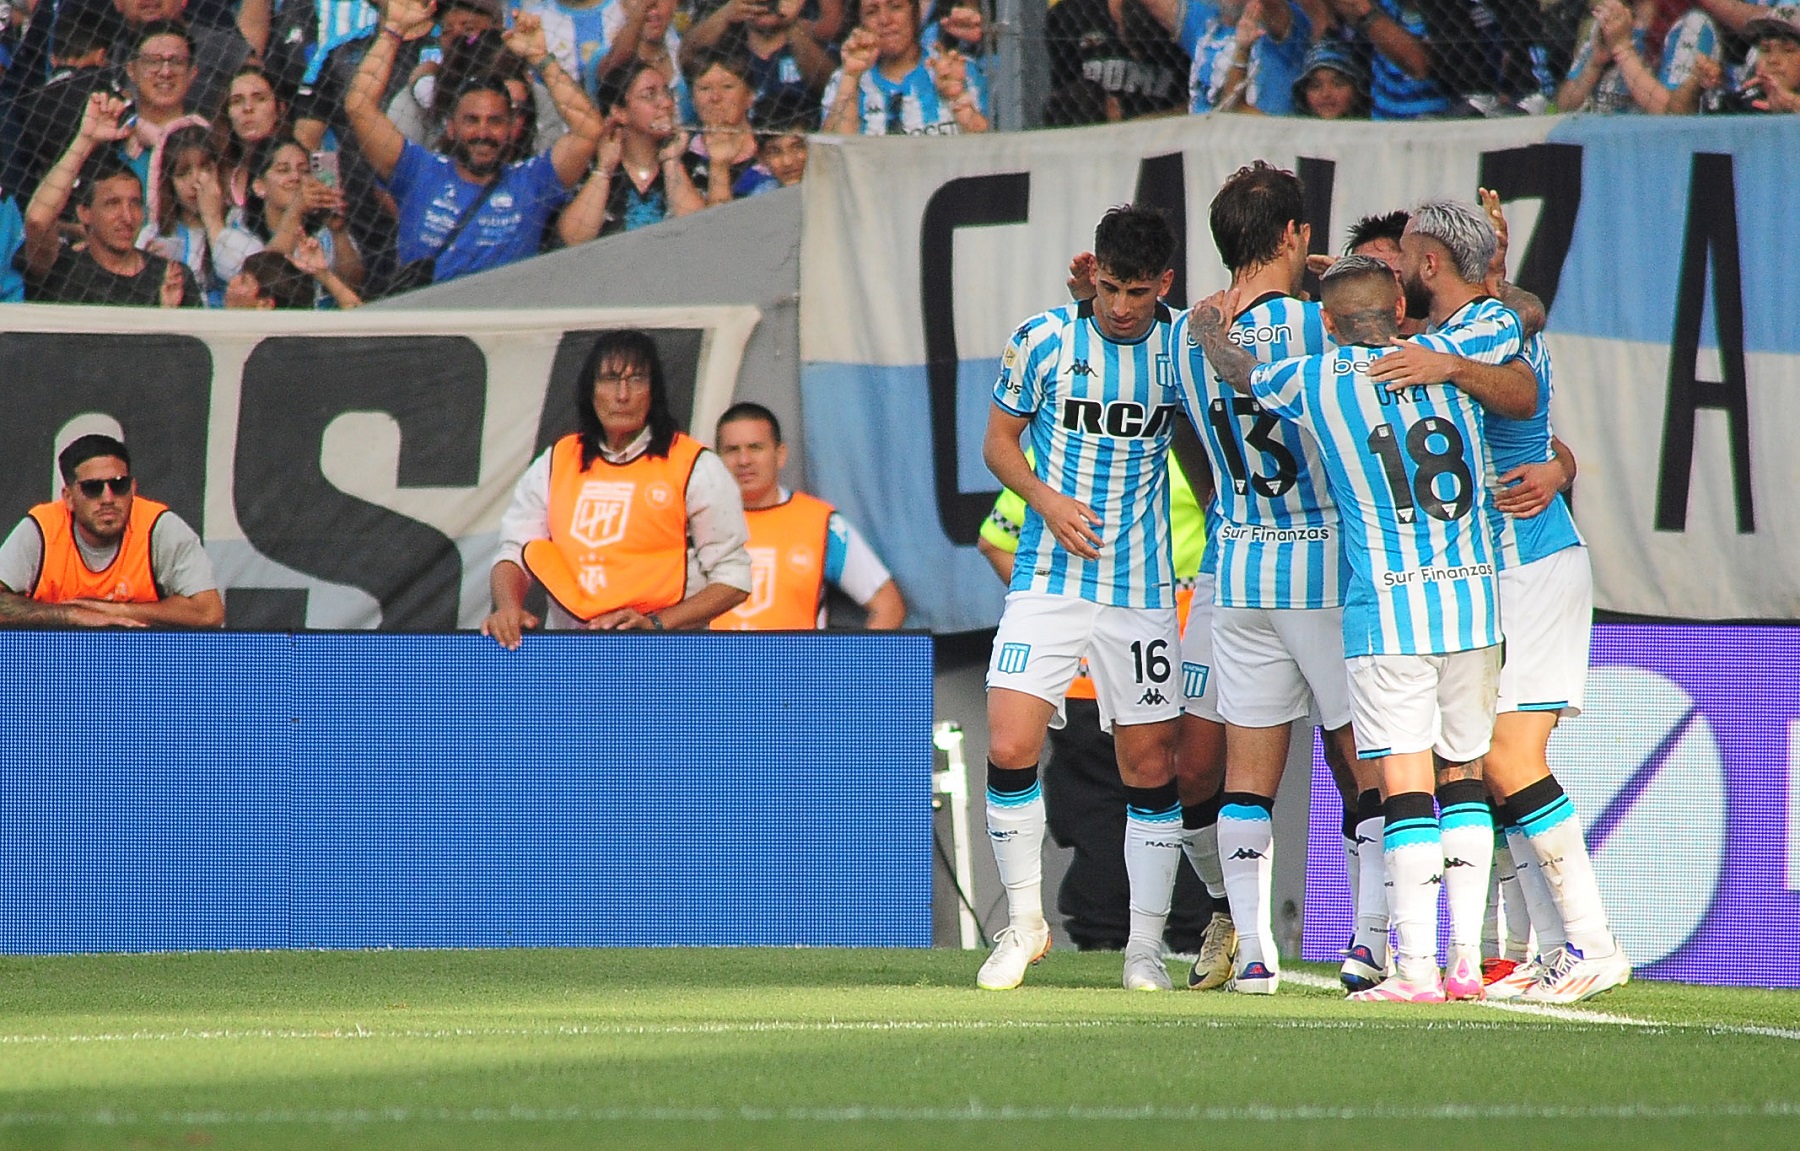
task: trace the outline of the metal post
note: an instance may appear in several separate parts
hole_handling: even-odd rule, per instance
[[[953,844],[954,878],[967,902],[959,901],[958,908],[961,947],[966,950],[979,948],[979,936],[975,917],[969,906],[975,901],[974,881],[969,833],[968,797],[969,793],[967,770],[962,748],[963,734],[959,725],[952,721],[941,721],[934,726],[934,746],[945,754],[946,767],[934,771],[934,792],[944,795],[951,811]]]

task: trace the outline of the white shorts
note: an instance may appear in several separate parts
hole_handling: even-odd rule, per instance
[[[1182,683],[1185,713],[1216,723],[1224,722],[1218,710],[1218,679],[1213,659],[1212,625],[1216,579],[1212,574],[1202,573],[1195,576],[1193,596],[1181,638]]]
[[[1485,755],[1491,743],[1502,647],[1496,646],[1444,655],[1365,655],[1348,658],[1350,696],[1358,755],[1362,760],[1429,750],[1450,763],[1466,763]]]
[[[1499,680],[1498,712],[1549,712],[1572,718],[1581,712],[1589,664],[1592,628],[1593,590],[1588,551],[1584,546],[1572,546],[1524,566],[1502,570],[1499,575],[1501,616],[1505,638],[1505,657]]]
[[[1132,608],[1101,605],[1076,597],[1028,590],[1009,592],[996,635],[986,683],[988,688],[1005,688],[1042,698],[1057,707],[1051,726],[1061,728],[1066,721],[1063,700],[1085,657],[1096,691],[1102,730],[1110,732],[1115,724],[1134,725],[1174,720],[1181,714],[1180,636],[1175,608]]]
[[[1316,715],[1320,725],[1332,731],[1351,721],[1348,681],[1345,672],[1342,608],[1310,609],[1268,609],[1215,607],[1213,619],[1213,650],[1218,666],[1219,710],[1227,722],[1246,728],[1274,727]]]

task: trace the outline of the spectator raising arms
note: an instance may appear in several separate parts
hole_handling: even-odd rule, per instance
[[[843,43],[842,63],[826,88],[823,131],[836,134],[904,135],[978,133],[990,129],[980,77],[957,50],[941,48],[927,57],[920,43],[920,0],[863,0],[860,23]]]
[[[602,130],[602,121],[573,78],[549,55],[538,18],[523,14],[504,35],[506,46],[542,76],[570,130],[547,151],[525,160],[505,162],[515,121],[508,91],[499,81],[474,82],[454,96],[445,135],[449,155],[431,152],[405,138],[382,108],[399,44],[430,30],[433,6],[426,0],[391,0],[379,32],[360,67],[345,109],[363,153],[377,174],[388,181],[399,210],[398,253],[402,263],[432,261],[429,278],[438,282],[505,264],[537,253],[546,224],[589,168]]]
[[[1226,0],[1217,6],[1173,0],[1153,0],[1151,10],[1193,60],[1189,80],[1188,107],[1191,112],[1254,110],[1279,115],[1291,114],[1292,86],[1301,71],[1314,25],[1300,5],[1286,0]]]
[[[1672,91],[1681,87],[1693,73],[1697,56],[1716,57],[1720,51],[1714,26],[1704,14],[1690,9],[1658,39],[1659,0],[1640,0],[1630,8],[1618,0],[1600,0],[1594,7],[1590,30],[1556,98],[1563,111],[1668,113]]]
[[[700,51],[715,48],[743,52],[748,56],[750,82],[755,92],[754,112],[761,117],[770,106],[796,110],[810,107],[816,117],[821,92],[837,66],[807,22],[798,19],[806,0],[727,0],[689,30],[683,42],[683,63],[691,69]]]
[[[141,179],[111,148],[132,131],[120,122],[126,107],[123,100],[101,91],[92,94],[74,141],[39,184],[25,213],[25,267],[33,298],[51,302],[166,306],[197,305],[200,299],[182,265],[136,247],[145,219]],[[58,223],[79,180],[80,187],[76,214],[86,242],[79,250],[63,244]]]
[[[692,90],[702,132],[691,141],[683,159],[696,186],[704,189],[708,205],[720,204],[779,186],[774,176],[760,164],[748,113],[755,96],[749,80],[749,63],[745,56],[713,49],[698,54],[692,69]]]
[[[696,187],[683,160],[688,138],[675,126],[675,102],[659,68],[642,60],[630,63],[603,83],[600,96],[608,118],[592,177],[558,219],[557,232],[564,245],[576,245],[603,235],[632,230],[699,211],[707,205],[704,196]]]

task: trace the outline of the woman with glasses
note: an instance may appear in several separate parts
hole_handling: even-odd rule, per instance
[[[707,205],[683,160],[688,135],[677,127],[675,102],[660,70],[650,62],[636,61],[606,78],[601,85],[601,107],[606,123],[591,176],[557,221],[558,239],[571,246],[605,235],[628,231],[702,210]]]
[[[523,605],[534,578],[549,593],[549,627],[565,629],[662,631],[700,628],[747,598],[751,585],[748,532],[737,485],[717,455],[678,429],[656,345],[647,333],[628,329],[602,334],[574,379],[576,431],[562,437],[536,459],[520,479],[501,523],[499,556],[490,574],[494,609],[480,629],[509,650],[518,647],[522,631],[538,627],[541,621]]]

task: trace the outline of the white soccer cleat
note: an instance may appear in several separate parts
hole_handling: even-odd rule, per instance
[[[1354,943],[1345,953],[1340,970],[1340,981],[1348,994],[1367,990],[1377,985],[1387,977],[1385,957],[1379,964],[1369,946]]]
[[[1630,982],[1632,965],[1623,950],[1615,945],[1614,953],[1605,957],[1587,958],[1573,946],[1565,946],[1557,962],[1540,982],[1525,991],[1522,997],[1527,1002],[1558,1004],[1574,1004]]]
[[[1244,994],[1273,995],[1277,992],[1280,978],[1278,968],[1266,964],[1260,961],[1253,961],[1237,972],[1227,986],[1228,990]]]
[[[1191,990],[1209,990],[1222,987],[1231,979],[1238,943],[1237,933],[1231,916],[1215,911],[1206,927],[1198,954],[1188,977],[1188,985]]]
[[[1125,953],[1122,981],[1124,989],[1134,991],[1172,991],[1173,985],[1162,957],[1160,944],[1145,945],[1129,945]]]
[[[1531,958],[1517,964],[1509,973],[1486,985],[1485,996],[1489,1001],[1510,1001],[1520,999],[1532,988],[1542,982],[1550,970],[1550,966],[1562,953],[1560,948],[1550,956]]]
[[[1022,983],[1026,969],[1041,960],[1050,948],[1050,933],[1047,924],[1035,930],[1010,925],[996,933],[994,950],[978,971],[977,986],[985,990],[1008,990],[1016,988]]]
[[[1432,969],[1429,974],[1417,980],[1409,979],[1399,974],[1391,976],[1371,988],[1351,993],[1346,997],[1348,1001],[1363,1003],[1445,1003],[1445,992],[1436,970]]]

